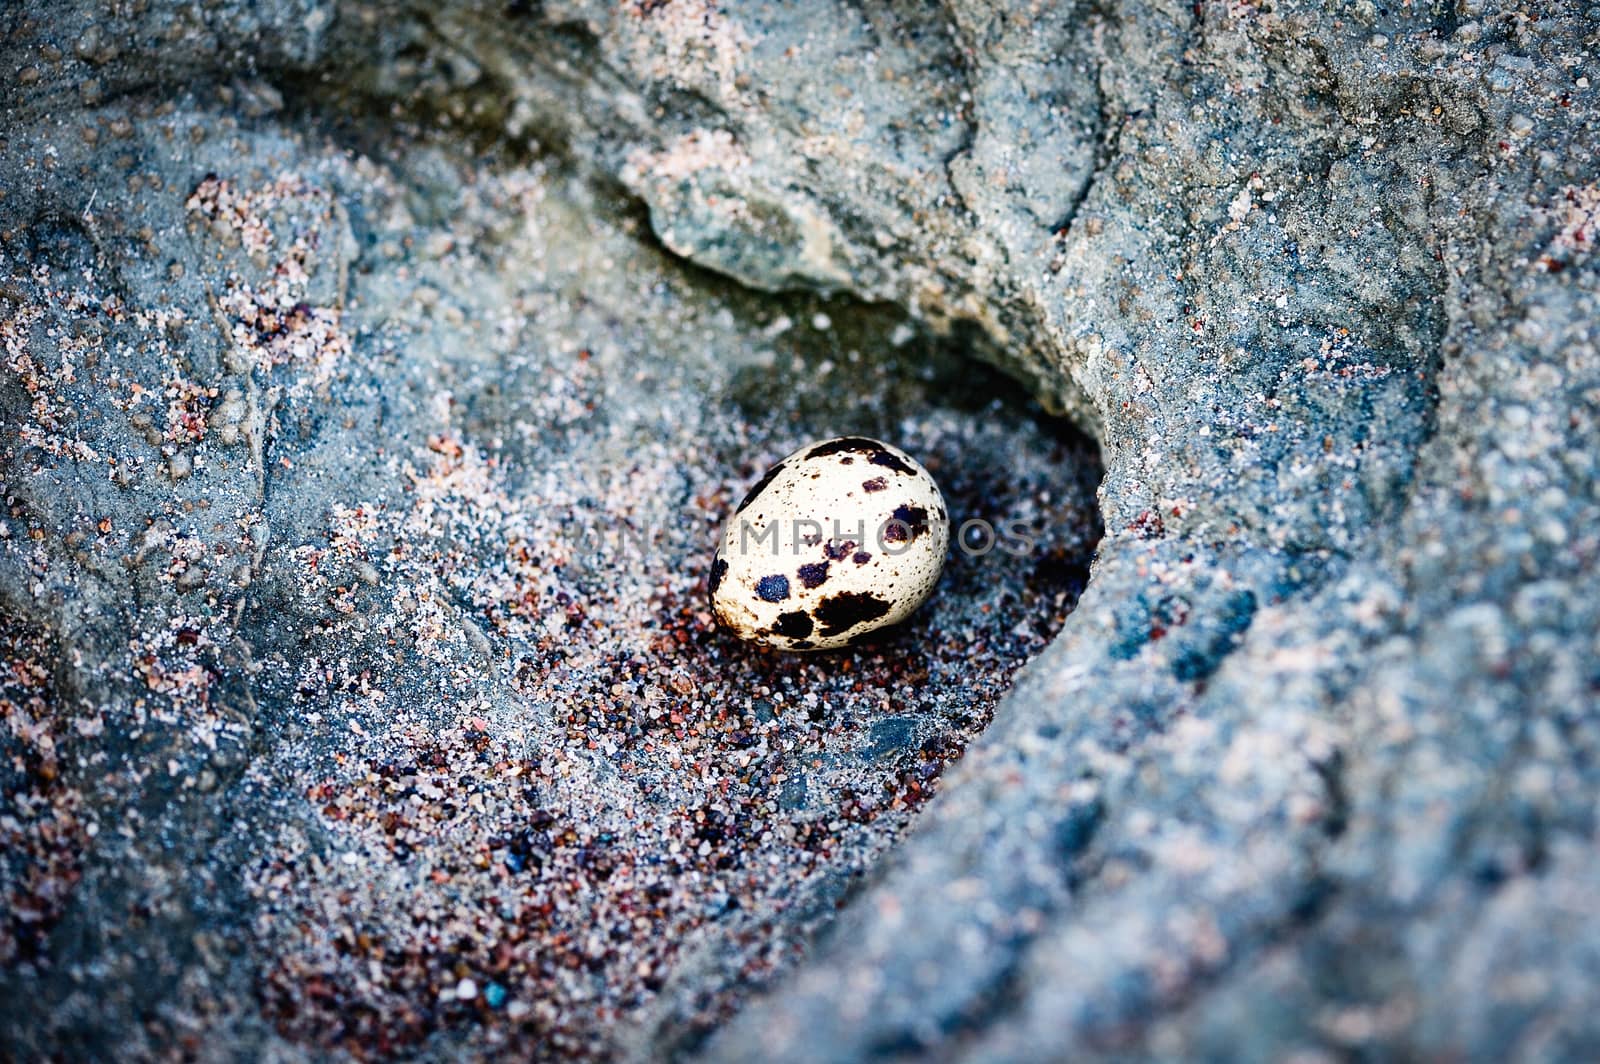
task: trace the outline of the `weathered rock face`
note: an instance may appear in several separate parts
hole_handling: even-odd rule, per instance
[[[0,859],[8,890],[26,889],[4,983],[52,1006],[4,1018],[7,1039],[29,1049],[178,1036],[282,1050],[421,1037],[433,1053],[492,1051],[509,1035],[487,981],[505,970],[563,1009],[521,1011],[509,1030],[544,1051],[649,1052],[694,1044],[840,893],[836,864],[778,897],[716,865],[751,814],[706,807],[643,851],[705,846],[711,863],[672,869],[746,914],[732,931],[675,918],[657,879],[600,863],[639,817],[621,782],[660,771],[666,807],[688,801],[683,763],[618,760],[563,707],[647,677],[718,678],[656,646],[695,575],[639,574],[605,551],[555,572],[539,557],[564,513],[660,522],[732,475],[784,450],[762,413],[834,418],[859,393],[885,425],[926,436],[953,472],[1028,447],[1012,491],[1053,521],[1085,509],[1039,427],[940,411],[934,387],[835,368],[895,323],[805,296],[743,294],[676,267],[634,238],[643,218],[666,250],[762,293],[818,292],[889,304],[1005,367],[1099,439],[1104,535],[1084,597],[905,838],[794,973],[698,1047],[711,1056],[844,1059],[930,1050],[951,1057],[1345,1054],[1588,1057],[1600,1038],[1588,999],[1600,951],[1593,929],[1600,479],[1600,11],[1573,2],[1526,10],[1486,3],[916,4],[768,3],[318,4],[42,6],[7,17],[5,468],[7,507],[0,585],[19,690],[6,788],[40,856]],[[697,935],[682,958],[565,944],[542,973],[472,940],[511,904],[448,885],[451,870],[534,855],[589,893],[547,890],[518,943],[645,918],[656,936]],[[842,792],[879,781],[886,750],[968,736],[938,702],[873,736],[782,799],[873,819]],[[1021,567],[945,589],[950,630],[983,632],[979,587],[1049,631],[1071,592],[1027,584]],[[762,392],[791,355],[778,313],[841,317],[839,353]],[[623,1040],[597,1044],[570,1023],[585,972],[628,998]],[[980,704],[1009,666],[960,668],[973,643],[954,641],[920,663]],[[632,664],[553,661],[574,638],[548,616],[559,595],[604,617],[581,641]],[[760,669],[737,682],[849,700],[840,678]],[[449,809],[450,845],[416,842],[408,788]],[[405,709],[439,700],[441,739],[403,730],[370,689]],[[399,836],[446,879],[431,887],[384,864]],[[513,838],[555,798],[592,819]],[[836,842],[853,868],[873,863],[893,831]],[[529,772],[531,796],[441,780]],[[588,344],[609,383],[600,397],[570,355]],[[864,666],[888,686],[905,642]],[[750,928],[776,925],[767,953],[736,945]],[[680,531],[668,554],[687,569],[698,537]],[[594,740],[602,756],[528,757]],[[1068,561],[1090,532],[1050,541]],[[970,471],[969,508],[994,486]]]

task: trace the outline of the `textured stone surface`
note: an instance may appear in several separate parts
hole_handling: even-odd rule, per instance
[[[396,470],[371,461],[401,380],[487,397],[494,367],[441,339],[380,375],[346,416],[283,413],[383,347],[339,342],[350,314],[373,335],[426,285],[443,328],[488,317],[507,264],[428,269],[362,245],[365,233],[448,225],[460,186],[505,179],[460,159],[462,144],[532,149],[559,170],[564,291],[621,309],[636,269],[583,230],[648,227],[666,250],[762,293],[810,291],[888,304],[1012,373],[1099,439],[1104,537],[1083,599],[918,820],[797,970],[701,1046],[710,1057],[847,1058],[925,1052],[984,1060],[1076,1055],[1335,1058],[1347,1054],[1585,1059],[1600,1040],[1588,999],[1600,962],[1593,926],[1599,615],[1595,574],[1600,453],[1600,112],[1600,11],[1581,3],[1081,3],[574,3],[147,5],[103,17],[67,2],[5,17],[7,301],[34,302],[53,274],[108,270],[142,312],[183,305],[191,318],[137,323],[183,349],[172,370],[116,320],[55,301],[46,364],[58,375],[86,342],[169,383],[145,467],[60,482],[74,411],[11,364],[5,423],[45,426],[8,458],[4,601],[52,660],[119,661],[128,627],[181,608],[184,572],[270,571],[233,532],[194,532],[162,579],[70,539],[86,516],[264,493],[262,458],[327,468],[284,494],[280,522],[322,528],[332,501],[401,491]],[[135,955],[96,937],[127,933],[150,943],[160,979],[116,970],[76,975],[127,997],[96,1012],[112,1038],[132,1015],[290,1053],[316,1042],[281,1017],[259,1021],[257,972],[202,939],[170,950],[158,904],[123,930],[115,860],[92,859],[50,946],[89,968]],[[701,280],[660,305],[710,319],[685,395],[713,394],[792,295],[732,295],[734,323],[716,325],[721,288]],[[251,260],[250,233],[220,232],[215,195],[184,205],[207,169],[256,189],[286,167],[312,178],[276,192],[277,254],[307,231],[305,280]],[[263,681],[217,648],[216,757],[256,765],[287,755],[249,724]],[[137,793],[174,848],[212,845],[207,800],[152,773]],[[52,697],[127,706],[184,679],[59,666]],[[197,475],[182,433],[185,380],[208,381],[243,378],[202,407],[239,441]],[[406,155],[399,192],[341,153],[422,129],[452,149]],[[227,919],[262,902],[211,890],[200,862],[159,892]],[[301,670],[318,613],[285,611],[273,650]],[[42,571],[76,552],[101,596],[61,597]],[[150,738],[88,742],[120,764],[165,767]],[[295,317],[288,332],[259,328],[228,346],[219,332],[263,305]],[[622,1052],[681,1047],[683,1026],[643,1023]],[[472,240],[488,244],[512,190],[477,203]],[[614,441],[607,462],[673,432],[646,424]],[[228,271],[249,278],[250,301],[209,305]],[[230,836],[240,862],[280,829],[277,821]],[[49,1024],[10,1016],[7,1036],[52,1045]],[[680,978],[721,986],[714,949]],[[474,1042],[459,1021],[438,1027],[438,1052]],[[505,425],[486,397],[460,424]],[[211,970],[207,1013],[182,993]],[[243,592],[218,590],[212,611],[238,610]],[[666,409],[620,394],[610,412]],[[639,331],[602,309],[595,330]]]

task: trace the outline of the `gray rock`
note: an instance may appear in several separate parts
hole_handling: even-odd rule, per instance
[[[1023,479],[1054,476],[1082,522],[1084,459],[1051,466],[1047,432],[1009,412],[933,410],[946,385],[849,369],[906,333],[890,303],[923,333],[1002,366],[1098,440],[1103,537],[1083,596],[908,832],[853,833],[812,880],[769,873],[790,895],[702,884],[730,904],[645,983],[609,1053],[745,1059],[1397,1056],[1587,1060],[1595,1054],[1594,800],[1600,672],[1600,404],[1596,16],[1576,2],[1527,13],[1491,3],[818,4],[638,2],[137,5],[111,13],[66,0],[8,17],[1,229],[8,313],[0,604],[49,677],[49,744],[14,724],[5,794],[28,794],[27,836],[70,842],[0,868],[51,911],[23,916],[0,985],[51,1007],[0,1021],[17,1052],[89,1050],[199,1031],[218,1055],[301,1054],[354,1043],[293,1013],[285,974],[398,1016],[431,1056],[490,1054],[507,1034],[437,995],[448,966],[385,997],[361,985],[361,935],[407,949],[397,897],[423,897],[441,927],[458,898],[405,870],[479,853],[438,845],[407,866],[333,808],[387,758],[418,756],[402,725],[459,737],[426,756],[471,758],[467,709],[536,750],[562,748],[562,694],[594,697],[533,629],[483,598],[511,543],[548,541],[547,523],[624,513],[641,525],[689,512],[757,425],[841,416],[853,400],[944,453],[951,478],[1016,449]],[[932,732],[1010,674],[932,661],[915,710],[774,681],[763,743],[812,713],[854,737],[771,790],[786,815],[873,818],[880,781],[941,760],[881,731],[902,714]],[[568,611],[563,643],[617,653],[653,578],[598,550],[536,589],[591,605],[611,636]],[[637,810],[613,796],[637,780],[603,755],[582,755],[557,775],[583,777],[594,836],[548,860],[590,870]],[[939,602],[952,632],[1025,599],[1020,563],[1003,579],[956,571]],[[504,1014],[548,1052],[594,1046],[512,991]],[[733,1015],[746,992],[788,969],[737,944],[774,926],[773,954],[811,944],[803,963]],[[667,252],[763,295],[681,268],[638,242],[645,224]],[[509,481],[452,454],[481,440]],[[59,745],[64,787],[26,767]],[[1015,624],[1071,605],[1066,580]],[[167,712],[189,684],[207,692],[198,716]],[[904,358],[936,365],[941,344],[917,339]],[[386,878],[346,867],[364,845]],[[609,478],[652,469],[649,493]],[[1055,533],[1067,560],[1092,533]],[[365,668],[340,674],[332,639]],[[672,779],[664,806],[695,793]]]

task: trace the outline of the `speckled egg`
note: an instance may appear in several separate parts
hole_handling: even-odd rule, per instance
[[[864,635],[904,620],[928,598],[938,581],[946,556],[950,521],[946,506],[932,475],[904,451],[874,439],[850,436],[807,445],[776,464],[759,479],[729,520],[714,559],[709,582],[712,605],[719,622],[744,639],[786,650],[807,651],[844,647]]]

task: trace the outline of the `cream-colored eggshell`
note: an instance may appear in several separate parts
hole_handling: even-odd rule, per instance
[[[948,542],[950,516],[933,476],[906,453],[886,443],[863,437],[841,437],[802,447],[767,471],[728,521],[713,563],[710,584],[713,609],[719,621],[743,639],[787,650],[822,650],[845,646],[861,636],[903,620],[928,598],[942,573]]]

